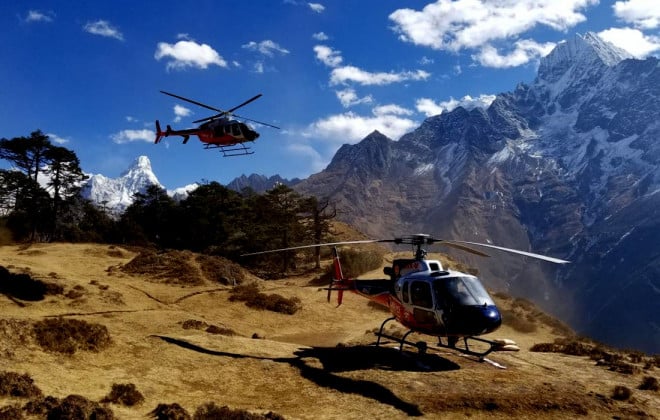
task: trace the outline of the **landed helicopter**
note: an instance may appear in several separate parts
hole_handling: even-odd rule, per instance
[[[337,292],[338,306],[342,304],[344,291],[353,292],[387,308],[392,316],[386,319],[375,334],[378,338],[376,343],[377,347],[383,338],[399,343],[401,351],[404,345],[415,346],[422,354],[429,348],[426,342],[413,342],[406,340],[412,332],[438,337],[437,347],[451,349],[467,355],[477,357],[479,361],[484,361],[486,356],[494,351],[516,351],[520,349],[510,340],[488,340],[477,336],[493,332],[499,328],[502,322],[502,317],[493,300],[477,277],[462,272],[444,269],[440,261],[426,259],[427,251],[421,247],[425,245],[439,244],[486,257],[490,255],[470,247],[476,246],[489,248],[564,265],[569,261],[523,251],[486,244],[462,241],[437,239],[425,234],[417,234],[412,236],[381,240],[362,240],[310,245],[246,254],[245,256],[323,246],[333,246],[333,277],[328,288],[328,302],[333,291]],[[381,243],[410,244],[415,248],[414,259],[395,259],[391,267],[385,267],[384,272],[389,278],[372,280],[348,279],[343,276],[337,246],[352,244]],[[394,319],[409,330],[401,338],[384,333],[384,326]],[[479,342],[488,345],[485,350],[470,349],[470,343]],[[462,345],[457,344],[462,340]]]
[[[197,120],[192,123],[202,123],[198,128],[178,130],[173,130],[168,124],[165,131],[161,130],[160,122],[156,119],[156,135],[155,144],[159,143],[163,137],[174,136],[183,136],[183,144],[187,143],[191,135],[197,135],[199,139],[204,145],[204,149],[219,148],[224,157],[254,154],[244,143],[256,141],[260,134],[253,130],[245,123],[231,118],[232,116],[245,121],[251,121],[263,125],[278,129],[279,127],[233,114],[234,111],[260,98],[262,94],[257,95],[238,105],[226,111],[168,92],[160,91],[162,93],[193,104],[218,112],[218,114]]]

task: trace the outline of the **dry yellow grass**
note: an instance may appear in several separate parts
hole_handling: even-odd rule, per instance
[[[300,299],[303,308],[292,316],[247,308],[243,302],[229,302],[230,287],[207,277],[196,263],[191,263],[200,282],[163,281],[147,273],[129,274],[120,269],[137,255],[137,251],[95,244],[44,244],[28,247],[0,246],[0,264],[13,272],[29,273],[33,278],[60,284],[64,292],[46,296],[43,301],[23,302],[0,294],[0,371],[28,374],[44,395],[63,399],[73,393],[99,403],[110,394],[114,384],[134,384],[145,400],[135,406],[108,404],[117,418],[144,418],[160,404],[177,403],[191,414],[207,403],[260,413],[274,412],[291,419],[401,418],[412,414],[426,418],[596,418],[660,417],[660,393],[637,389],[645,377],[659,377],[657,366],[628,375],[610,371],[586,357],[527,351],[535,343],[552,342],[557,336],[551,327],[539,321],[534,331],[525,335],[506,325],[491,336],[516,340],[522,350],[517,353],[493,353],[489,358],[508,367],[505,371],[444,350],[422,357],[407,352],[402,356],[388,347],[378,349],[368,345],[375,339],[369,331],[378,328],[387,314],[369,306],[367,300],[347,294],[341,307],[326,303],[326,291],[307,285],[311,276],[262,283],[262,291]],[[30,333],[31,324],[57,316],[106,326],[112,342],[100,351],[77,351],[71,355],[44,351]],[[0,395],[0,407],[26,405],[27,398]],[[196,322],[232,331],[234,335],[212,334],[204,328],[183,328]],[[628,387],[633,393],[626,401],[611,398],[616,386]],[[501,301],[502,308],[514,312],[511,299]],[[433,342],[433,338],[420,336],[411,339]],[[246,281],[260,281],[246,273]]]

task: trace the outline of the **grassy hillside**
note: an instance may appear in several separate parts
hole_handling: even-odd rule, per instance
[[[429,418],[508,418],[512,416],[531,418],[660,418],[660,395],[657,389],[659,359],[633,352],[614,351],[572,336],[569,330],[525,301],[501,295],[494,296],[505,317],[505,324],[490,337],[514,339],[522,349],[518,353],[494,353],[488,358],[508,368],[503,370],[442,349],[420,357],[411,349],[400,354],[390,346],[374,348],[372,333],[388,315],[356,295],[347,295],[341,307],[326,303],[326,290],[308,284],[313,274],[265,282],[226,260],[182,252],[155,253],[97,244],[42,244],[29,246],[1,245],[0,251],[0,334],[0,418],[46,418],[47,413],[95,412],[101,418],[172,418],[184,412],[199,418],[249,412],[255,418],[400,418],[407,415]],[[288,306],[293,314],[262,309],[270,304],[271,310]],[[433,337],[418,336],[410,339],[433,343]]]

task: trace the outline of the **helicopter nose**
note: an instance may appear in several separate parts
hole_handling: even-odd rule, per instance
[[[498,309],[494,306],[486,306],[482,308],[482,320],[484,328],[483,334],[493,331],[500,327],[502,322],[502,318],[500,313]]]
[[[452,326],[451,330],[458,334],[471,335],[479,335],[488,333],[496,330],[501,325],[502,319],[499,310],[493,305],[486,305],[482,306],[465,306],[457,308],[453,311],[450,319],[448,319],[448,323]]]

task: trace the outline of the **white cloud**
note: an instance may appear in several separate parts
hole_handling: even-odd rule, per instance
[[[118,144],[122,144],[141,141],[144,142],[153,142],[155,138],[155,134],[152,130],[144,129],[139,130],[127,129],[111,135],[110,137],[114,143]]]
[[[351,112],[334,115],[318,120],[307,127],[303,134],[304,136],[323,140],[337,147],[344,143],[355,143],[361,140],[376,129],[392,139],[397,139],[417,126],[418,122],[410,119],[401,117],[401,113],[407,113],[404,109],[397,106],[387,105],[373,110],[371,116],[361,116]]]
[[[98,20],[98,21],[86,23],[83,28],[86,32],[96,35],[113,38],[122,41],[124,40],[123,34],[119,30],[119,29],[111,25],[108,21],[102,20]]]
[[[251,70],[255,73],[261,74],[264,73],[265,69],[264,68],[264,63],[262,62],[255,62],[253,66],[253,70]]]
[[[287,145],[286,149],[288,153],[298,161],[306,163],[305,171],[310,171],[300,175],[304,177],[308,176],[309,172],[314,173],[318,172],[324,169],[324,168],[327,163],[318,151],[308,144],[298,142]]]
[[[371,112],[376,116],[399,115],[412,115],[413,111],[402,107],[395,104],[391,104],[387,105],[384,105],[376,107]]]
[[[227,67],[227,63],[213,48],[206,44],[199,44],[193,41],[182,40],[174,44],[169,44],[164,42],[158,43],[156,52],[154,56],[157,61],[163,58],[171,58],[167,65],[167,69],[184,69],[188,67],[194,67],[202,69],[206,69],[210,65],[216,65],[220,67]]]
[[[425,56],[424,56],[419,60],[419,64],[424,65],[429,65],[434,63],[434,60]]]
[[[130,116],[126,116],[125,118],[127,122],[139,122],[139,120],[134,117]]]
[[[186,117],[192,115],[192,111],[189,109],[183,106],[176,104],[178,105],[174,105],[174,108],[173,108],[175,116],[174,121],[175,122],[177,123],[181,121],[183,117]]]
[[[316,58],[324,64],[329,67],[337,67],[342,63],[343,59],[340,51],[333,50],[332,48],[324,45],[316,45],[313,49],[316,54]]]
[[[70,139],[64,138],[52,133],[47,133],[48,138],[52,141],[57,144],[65,144],[70,142]]]
[[[556,44],[550,43],[540,44],[532,40],[521,40],[514,43],[514,50],[504,55],[503,55],[494,47],[490,45],[486,45],[482,47],[479,53],[471,56],[474,60],[487,67],[504,68],[520,66],[538,58],[543,57],[550,53]]]
[[[27,15],[25,19],[24,18],[25,22],[52,22],[55,17],[55,12],[49,11],[29,10]]]
[[[581,11],[592,5],[598,4],[599,0],[522,0],[514,1],[468,0],[438,0],[419,10],[407,9],[398,9],[389,15],[389,19],[394,22],[394,30],[402,41],[439,50],[457,52],[464,49],[478,49],[482,51],[474,56],[481,64],[499,67],[507,67],[524,64],[543,55],[538,51],[545,50],[545,46],[529,40],[517,40],[520,35],[538,26],[545,26],[563,32],[587,19]],[[497,51],[498,44],[511,43],[515,41],[516,46],[515,50],[503,55]]]
[[[656,36],[649,36],[645,35],[639,30],[631,28],[613,28],[597,33],[601,38],[625,50],[637,58],[644,58],[653,53],[660,50],[660,37]]]
[[[319,3],[308,3],[308,5],[312,11],[316,12],[317,13],[321,13],[325,10],[325,6]]]
[[[313,39],[320,41],[325,41],[329,39],[329,37],[323,32],[317,32],[319,33],[314,33],[312,36]]]
[[[359,98],[354,89],[350,88],[346,88],[335,92],[337,97],[341,103],[344,108],[347,108],[356,105],[361,104],[372,103],[374,98],[370,95],[362,98]]]
[[[252,41],[247,44],[242,45],[241,47],[249,50],[258,52],[261,54],[271,57],[273,56],[275,52],[284,55],[289,54],[289,51],[282,47],[278,44],[271,40],[263,40],[265,41],[258,42]]]
[[[332,70],[330,80],[330,85],[346,84],[349,82],[354,82],[363,85],[386,85],[400,82],[413,80],[414,81],[425,80],[430,77],[430,73],[422,70],[398,72],[398,73],[391,72],[387,73],[384,72],[374,73],[363,70],[353,66],[344,66]]]
[[[613,7],[615,15],[620,19],[628,23],[632,23],[636,27],[643,29],[653,29],[660,26],[660,2],[656,0],[627,0],[625,1],[616,1]]]
[[[495,100],[496,96],[493,95],[482,94],[473,99],[470,95],[467,95],[458,100],[452,97],[447,101],[442,101],[438,103],[428,98],[421,98],[416,101],[416,109],[420,112],[424,113],[427,117],[438,115],[444,112],[449,112],[460,106],[469,110],[477,107],[486,108]]]
[[[598,4],[598,0],[529,0],[507,1],[471,0],[439,0],[426,6],[420,11],[409,9],[398,9],[388,17],[395,23],[394,30],[398,33],[401,40],[434,49],[456,51],[466,48],[476,48],[492,41],[514,38],[538,25],[544,25],[556,30],[564,31],[587,19],[580,10],[592,5]]]

